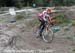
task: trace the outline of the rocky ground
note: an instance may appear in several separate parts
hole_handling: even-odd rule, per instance
[[[16,50],[18,53],[20,51],[20,53],[24,52],[20,50],[27,50],[27,49],[30,50],[39,50],[37,49],[46,50],[50,50],[47,52],[54,53],[64,53],[62,52],[67,53],[72,53],[72,51],[75,45],[73,44],[75,44],[74,40],[72,41],[67,39],[67,36],[71,36],[75,35],[74,33],[75,31],[74,27],[75,29],[75,27],[72,26],[69,31],[60,31],[56,33],[55,32],[55,37],[52,43],[46,43],[42,40],[40,38],[36,38],[35,34],[34,34],[32,29],[28,28],[27,27],[24,23],[18,22],[20,23],[16,23],[2,24],[0,26],[0,49],[1,53],[2,53],[3,50],[5,53],[7,53],[5,52],[9,53],[9,51],[15,50],[12,52],[16,53],[14,51]],[[40,52],[42,51],[37,51]]]

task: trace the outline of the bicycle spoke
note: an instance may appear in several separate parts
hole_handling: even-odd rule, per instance
[[[53,39],[53,31],[50,29],[46,31],[44,29],[43,36],[43,40],[46,42],[51,42]]]

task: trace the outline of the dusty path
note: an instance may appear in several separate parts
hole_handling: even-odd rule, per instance
[[[72,53],[72,51],[74,47],[72,44],[72,41],[70,41],[67,39],[59,32],[55,34],[55,37],[52,43],[47,43],[43,42],[40,38],[36,38],[36,37],[33,32],[32,30],[28,30],[28,28],[26,32],[26,30],[22,33],[21,38],[23,39],[18,39],[17,41],[17,45],[19,48],[26,49],[30,49],[28,50],[32,49],[36,50],[41,49],[43,50],[48,49],[50,50],[50,53]],[[66,33],[68,34],[66,35],[72,35],[73,34],[72,31],[70,31]],[[70,29],[74,31],[74,29],[75,27],[73,27]]]
[[[14,33],[11,33],[12,36],[14,34],[16,33],[17,34],[17,37],[15,41],[16,41],[16,44],[13,45],[13,47],[11,47],[12,48],[12,50],[16,50],[16,51],[19,50],[20,51],[20,50],[39,50],[40,48],[41,50],[50,50],[48,51],[49,53],[72,53],[72,51],[75,46],[74,44],[75,42],[72,43],[72,41],[70,41],[70,40],[66,39],[66,37],[71,35],[72,36],[72,35],[75,35],[74,32],[75,32],[75,29],[74,29],[75,27],[71,27],[69,31],[66,31],[66,32],[63,31],[61,34],[61,31],[58,32],[56,33],[55,33],[55,37],[52,43],[46,43],[42,40],[40,38],[36,38],[35,34],[33,33],[33,30],[30,28],[27,27],[23,23],[18,23],[16,24],[14,23],[14,24],[8,24],[9,25],[9,28],[6,30],[6,32],[4,31],[4,33],[7,33],[9,31]],[[5,51],[11,50],[11,49],[9,49],[9,46],[5,49]],[[22,53],[21,51],[20,53]],[[10,33],[9,33],[10,34]],[[8,53],[8,52],[7,52]]]

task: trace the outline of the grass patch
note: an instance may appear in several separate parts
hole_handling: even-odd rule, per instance
[[[21,15],[17,15],[16,18],[16,20],[19,20],[24,18],[25,17]]]
[[[71,21],[72,25],[75,26],[75,19],[74,19],[72,20]]]
[[[71,50],[74,52],[75,52],[75,49]]]
[[[60,14],[56,17],[55,22],[56,24],[60,25],[65,23],[68,24],[71,22],[69,18],[68,18],[62,13],[58,13]]]
[[[56,18],[55,21],[56,19],[56,23],[63,23],[64,21],[64,14],[60,13]]]

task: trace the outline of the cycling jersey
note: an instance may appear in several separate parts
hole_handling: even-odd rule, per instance
[[[48,21],[46,20],[51,17],[49,16],[51,15],[48,15],[46,11],[42,11],[44,12],[38,14],[40,20]]]

